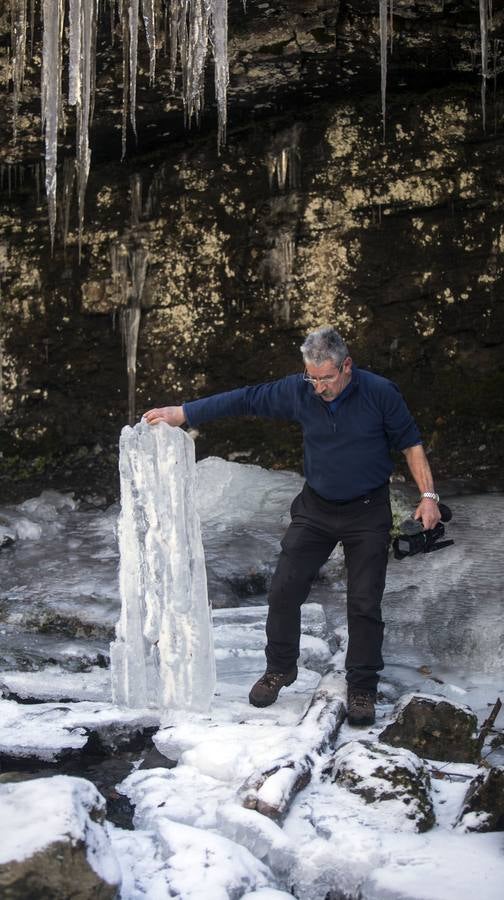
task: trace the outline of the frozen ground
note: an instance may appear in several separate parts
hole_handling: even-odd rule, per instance
[[[321,574],[303,614],[302,670],[297,683],[281,693],[278,703],[266,710],[254,710],[247,702],[248,687],[263,668],[264,597],[290,504],[303,482],[293,473],[271,472],[214,459],[198,464],[198,500],[214,614],[217,690],[209,715],[172,713],[164,719],[155,738],[157,748],[179,764],[173,769],[134,770],[120,788],[136,805],[134,832],[110,826],[108,834],[123,875],[122,900],[181,898],[188,900],[252,897],[267,900],[294,895],[305,900],[323,900],[328,895],[366,900],[501,900],[504,880],[503,834],[465,834],[453,826],[473,766],[443,766],[432,764],[436,827],[424,834],[414,833],[385,805],[370,805],[326,779],[323,755],[316,765],[310,783],[299,795],[281,826],[239,803],[238,791],[255,769],[289,754],[303,754],[317,731],[304,716],[329,660],[341,668],[344,639],[344,575],[339,551]],[[109,645],[118,613],[116,521],[118,509],[83,508],[66,495],[48,492],[19,506],[0,509],[0,541],[7,539],[0,556],[0,682],[3,690],[0,752],[14,757],[55,758],[64,748],[81,748],[90,730],[129,727],[124,715],[110,702]],[[358,731],[342,724],[337,743],[376,737],[392,711],[394,700],[409,689],[439,693],[472,706],[482,720],[499,694],[504,698],[502,593],[504,504],[502,495],[455,495],[449,499],[455,518],[448,528],[456,546],[436,554],[390,563],[384,608],[387,622],[386,661],[377,727]],[[152,712],[132,711],[131,722],[155,725]]]

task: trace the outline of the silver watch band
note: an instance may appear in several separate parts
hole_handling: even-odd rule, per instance
[[[436,492],[426,491],[421,493],[421,497],[431,499],[438,503],[440,499],[438,494]]]

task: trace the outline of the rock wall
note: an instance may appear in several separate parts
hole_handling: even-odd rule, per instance
[[[159,100],[167,77],[161,61],[157,88],[149,91],[139,78],[139,140],[124,163],[119,163],[119,52],[103,49],[98,59],[98,90],[82,259],[78,258],[76,212],[72,209],[65,248],[62,226],[51,258],[40,168],[28,143],[37,119],[35,100],[28,102],[16,156],[6,136],[3,152],[3,163],[0,255],[3,394],[0,438],[5,472],[12,474],[23,457],[30,472],[66,455],[81,460],[93,448],[113,448],[128,414],[126,365],[119,324],[123,306],[141,306],[136,383],[137,410],[279,376],[300,368],[299,344],[307,330],[332,321],[347,338],[356,361],[398,381],[421,425],[439,473],[496,481],[502,457],[504,219],[501,212],[504,188],[503,109],[499,80],[487,86],[487,131],[482,130],[478,53],[479,25],[474,3],[399,2],[396,6],[393,53],[390,59],[385,143],[381,131],[377,3],[310,3],[252,5],[245,17],[239,4],[231,4],[230,33],[231,75],[228,145],[219,157],[216,152],[213,107],[198,128],[183,133],[179,103]],[[252,459],[271,465],[299,465],[298,429],[267,424],[222,422],[203,429],[199,453],[253,450]],[[62,165],[60,222],[65,220],[64,174]],[[494,19],[493,41],[503,28],[500,12]],[[96,459],[87,464],[92,478]]]

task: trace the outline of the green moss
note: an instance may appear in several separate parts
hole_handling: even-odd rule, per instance
[[[12,455],[8,456],[0,456],[0,477],[9,478],[18,481],[24,481],[36,475],[42,474],[51,463],[52,459],[52,455],[43,456],[39,455],[31,459],[23,457],[19,455]]]

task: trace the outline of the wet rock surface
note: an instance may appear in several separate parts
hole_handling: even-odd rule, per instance
[[[493,766],[478,772],[469,785],[458,820],[457,825],[467,831],[481,832],[494,831],[504,831],[504,767]]]
[[[475,762],[479,759],[481,748],[477,732],[477,717],[469,708],[454,704],[444,698],[418,694],[402,697],[395,710],[395,720],[380,733],[380,740],[393,746],[409,748],[424,758],[457,762]]]

